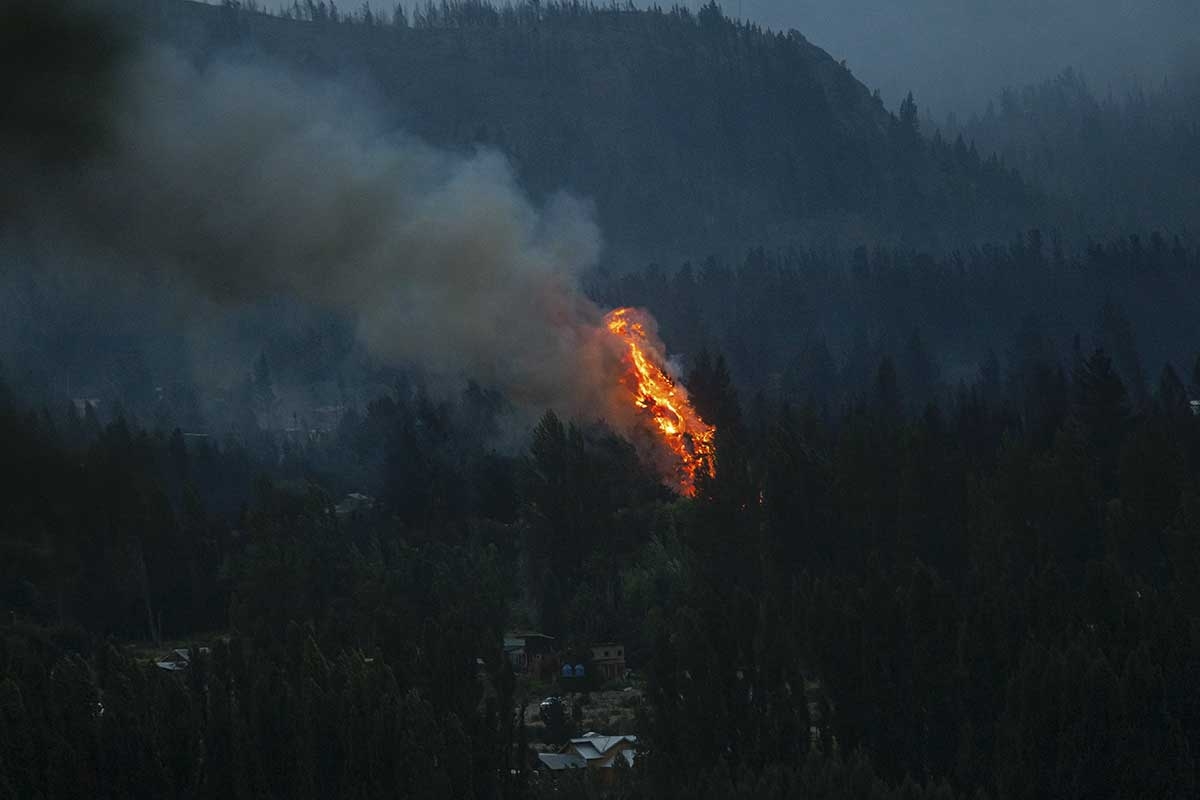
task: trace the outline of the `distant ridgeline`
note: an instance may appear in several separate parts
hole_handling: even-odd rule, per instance
[[[1161,85],[1123,95],[1097,95],[1080,73],[1069,69],[1056,77],[1017,91],[1005,91],[985,112],[960,125],[951,118],[944,127],[946,135],[976,141],[985,152],[995,152],[1049,194],[1073,198],[1072,211],[1080,218],[1080,227],[1089,232],[1154,229],[1195,235],[1200,213],[1200,157],[1200,53],[1181,61]]]
[[[642,11],[568,3],[531,3],[501,8],[470,0],[429,5],[408,15],[343,14],[325,3],[300,3],[278,18],[235,4],[217,6],[179,0],[125,0],[151,30],[196,56],[252,48],[319,77],[345,76],[388,100],[385,111],[400,127],[443,147],[495,146],[512,160],[525,187],[537,197],[562,189],[594,201],[612,258],[640,261],[712,254],[736,256],[752,245],[782,246],[798,240],[886,240],[926,248],[1005,236],[1036,222],[1046,224],[1042,200],[1013,172],[994,159],[983,159],[967,144],[923,137],[911,97],[895,115],[842,65],[796,32],[774,33],[726,18],[714,4],[694,14],[684,9]]]

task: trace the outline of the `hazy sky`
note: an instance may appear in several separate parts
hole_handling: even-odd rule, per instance
[[[1181,49],[1200,45],[1200,0],[726,0],[725,11],[733,15],[741,14],[775,28],[795,28],[839,60],[843,60],[864,83],[881,90],[889,107],[895,108],[904,92],[913,90],[921,107],[931,107],[938,118],[947,111],[967,112],[981,107],[1004,86],[1020,86],[1051,77],[1070,65],[1083,71],[1094,91],[1103,94],[1109,86],[1120,92],[1133,83],[1158,84]]]

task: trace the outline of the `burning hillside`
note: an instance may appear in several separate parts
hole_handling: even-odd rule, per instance
[[[247,306],[282,295],[353,321],[360,341],[383,363],[414,368],[430,386],[447,391],[468,377],[503,394],[521,414],[555,408],[577,418],[607,419],[680,492],[693,495],[698,469],[711,469],[714,429],[699,418],[682,388],[665,371],[666,353],[648,313],[623,307],[605,315],[580,288],[580,275],[597,261],[602,239],[587,205],[561,193],[536,206],[522,190],[505,156],[482,149],[467,156],[439,150],[393,130],[388,122],[339,86],[304,80],[276,63],[215,58],[198,65],[168,48],[131,52],[120,84],[102,98],[108,126],[103,157],[88,158],[72,168],[70,180],[45,181],[34,164],[22,169],[22,215],[65,251],[79,253],[88,270],[104,269],[134,283],[149,275],[181,294],[180,307],[191,307],[193,291],[216,303]],[[221,375],[228,360],[221,353],[196,372]]]
[[[712,474],[712,460],[715,429],[702,420],[691,405],[685,388],[669,377],[660,365],[666,363],[661,345],[646,329],[651,320],[645,313],[631,308],[619,308],[606,315],[605,324],[610,333],[626,345],[622,360],[624,368],[619,380],[620,386],[628,393],[627,398],[640,412],[651,430],[677,459],[673,477],[682,493],[691,497],[695,492],[695,481],[698,471],[703,469]]]

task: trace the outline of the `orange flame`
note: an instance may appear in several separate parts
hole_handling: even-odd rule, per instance
[[[627,368],[619,383],[630,392],[633,404],[647,416],[651,428],[677,459],[676,476],[680,491],[687,496],[695,495],[695,481],[698,470],[705,469],[712,477],[715,428],[702,420],[690,404],[686,390],[667,375],[654,359],[662,360],[662,356],[647,332],[644,313],[631,308],[617,308],[606,316],[605,323],[609,332],[623,341],[627,348],[625,363]]]

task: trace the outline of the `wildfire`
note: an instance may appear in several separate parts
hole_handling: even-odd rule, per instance
[[[681,493],[694,496],[697,471],[703,468],[711,475],[715,428],[703,421],[690,404],[686,390],[669,377],[655,360],[663,357],[648,334],[642,313],[632,308],[619,308],[609,313],[604,320],[608,331],[623,341],[627,348],[626,370],[619,383],[631,393],[633,403],[646,414],[653,430],[677,458],[676,475]]]

